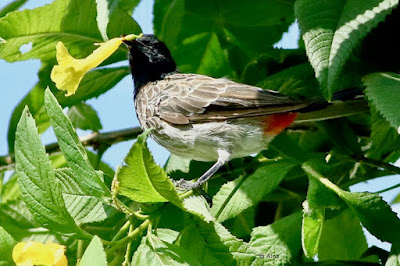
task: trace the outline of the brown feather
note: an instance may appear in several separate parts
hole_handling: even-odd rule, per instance
[[[277,113],[289,112],[304,108],[308,103],[294,101],[294,100],[275,91],[263,90],[253,86],[238,83],[225,79],[216,79],[206,76],[194,74],[172,74],[167,76],[162,80],[156,82],[153,86],[155,91],[159,91],[160,95],[160,100],[158,104],[158,114],[160,118],[172,124],[178,124],[178,125],[228,119],[236,119],[248,117],[255,117],[264,116]]]

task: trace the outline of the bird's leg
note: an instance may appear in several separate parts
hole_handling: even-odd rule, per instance
[[[188,190],[193,189],[199,188],[201,186],[208,180],[212,177],[212,175],[220,169],[220,168],[226,163],[218,160],[215,164],[200,177],[197,181],[193,182],[187,181],[184,179],[179,179],[181,180],[175,182],[175,185],[180,188]]]
[[[175,185],[180,188],[189,190],[198,188],[201,186],[213,176],[225,163],[229,161],[230,155],[229,151],[223,150],[218,150],[218,159],[216,163],[201,176],[198,180],[194,182],[190,182],[183,179],[179,179],[181,180],[175,182]]]

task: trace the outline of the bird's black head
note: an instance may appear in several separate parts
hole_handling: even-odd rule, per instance
[[[141,86],[142,86],[149,82],[162,79],[166,74],[177,71],[175,62],[174,61],[167,46],[154,35],[143,35],[143,37],[130,41],[126,40],[124,42],[129,50],[129,60],[131,72],[135,85],[135,94],[139,91]]]

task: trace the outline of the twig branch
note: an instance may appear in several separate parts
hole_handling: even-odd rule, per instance
[[[84,146],[90,146],[95,148],[99,147],[103,145],[110,146],[117,143],[129,140],[134,139],[142,132],[141,128],[137,127],[132,128],[124,129],[121,130],[102,133],[94,133],[80,137],[80,140]],[[14,154],[7,154],[9,155],[0,156],[0,171],[10,170],[14,168],[15,161]],[[46,152],[50,154],[59,151],[59,147],[58,143],[52,143],[45,146]]]
[[[393,173],[391,174],[395,174],[400,175],[400,168],[392,164],[382,161],[380,161],[364,157],[360,158],[361,157],[355,157],[354,159],[363,164],[365,164],[370,166],[384,169],[389,171]]]
[[[367,181],[380,177],[390,175],[400,175],[400,168],[392,164],[382,161],[371,159],[370,158],[353,156],[354,157],[343,157],[349,160],[353,160],[362,164],[381,169],[378,174],[374,174],[370,176],[363,176],[356,178],[351,179],[347,182],[340,185],[340,187],[346,188],[353,185],[358,183]],[[377,193],[381,193],[391,189],[396,188],[394,187],[386,189],[376,192]]]

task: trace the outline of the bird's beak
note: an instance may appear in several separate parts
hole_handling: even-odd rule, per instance
[[[141,43],[138,39],[139,39],[144,35],[142,34],[136,35],[132,34],[130,35],[121,36],[123,37],[122,43],[123,42],[128,48],[137,45]]]
[[[125,40],[125,38],[122,42],[128,47],[130,47],[134,46],[136,41],[134,40]]]

